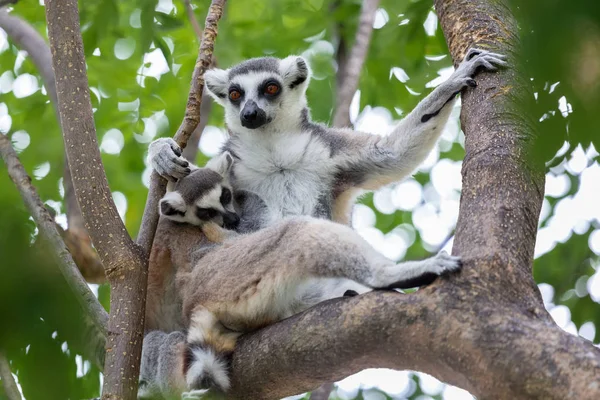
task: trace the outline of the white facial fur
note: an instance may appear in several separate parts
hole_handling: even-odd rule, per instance
[[[290,56],[279,61],[278,71],[253,71],[236,75],[230,80],[229,75],[229,70],[222,70],[216,69],[208,71],[205,76],[206,86],[210,95],[225,108],[225,118],[228,128],[237,133],[259,134],[284,132],[297,129],[301,114],[307,104],[305,96],[310,77],[310,70],[306,61],[300,56]],[[240,113],[251,99],[266,113],[268,123],[256,129],[249,129],[241,125]],[[271,79],[279,83],[281,92],[276,98],[270,100],[259,94],[259,88],[265,81]],[[242,100],[236,104],[228,100],[229,88],[235,85],[242,89],[244,93]],[[306,74],[306,78],[302,83],[294,84],[298,77]],[[306,66],[306,70],[300,70],[299,64]]]

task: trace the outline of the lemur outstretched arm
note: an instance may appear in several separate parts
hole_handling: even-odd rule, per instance
[[[473,87],[477,85],[473,78],[479,69],[494,71],[500,66],[506,66],[505,57],[499,54],[471,48],[462,62],[447,81],[441,84],[419,103],[412,112],[401,121],[388,136],[378,136],[355,132],[345,135],[346,149],[340,152],[338,166],[339,171],[338,178],[346,184],[369,190],[374,190],[390,183],[398,181],[414,171],[430,152],[441,134],[459,93],[466,87]]]

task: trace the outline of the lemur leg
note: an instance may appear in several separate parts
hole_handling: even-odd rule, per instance
[[[425,260],[396,263],[388,259],[377,251],[356,232],[348,226],[315,219],[306,221],[295,234],[297,241],[287,245],[287,251],[291,253],[304,254],[304,258],[313,258],[317,260],[311,267],[311,273],[325,277],[342,277],[350,279],[372,288],[397,288],[404,289],[429,284],[440,275],[459,270],[461,266],[460,258],[441,252],[435,256]]]

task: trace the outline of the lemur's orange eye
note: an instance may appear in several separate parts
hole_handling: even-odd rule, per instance
[[[278,93],[280,89],[278,85],[273,83],[267,85],[264,92],[270,95],[274,95]]]
[[[239,100],[241,98],[241,94],[240,92],[236,90],[232,90],[231,92],[230,90],[229,96],[230,100],[235,101]]]

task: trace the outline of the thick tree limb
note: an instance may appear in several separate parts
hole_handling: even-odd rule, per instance
[[[274,399],[310,390],[324,381],[333,381],[368,367],[420,370],[468,390],[482,399],[600,399],[600,351],[587,341],[564,332],[555,324],[545,310],[531,272],[538,216],[543,197],[544,169],[530,154],[536,128],[517,110],[522,101],[531,99],[525,75],[513,68],[493,74],[483,74],[478,77],[478,88],[469,91],[463,98],[462,126],[465,131],[467,153],[463,167],[463,191],[453,252],[462,256],[465,263],[463,271],[410,295],[381,292],[327,302],[282,322],[241,338],[233,356],[232,375],[232,399]],[[467,48],[475,45],[512,55],[518,43],[516,23],[504,0],[436,0],[436,7],[454,59],[460,61]]]
[[[80,206],[86,227],[106,269],[106,274],[111,286],[111,309],[104,376],[103,399],[132,399],[136,398],[144,320],[144,310],[147,276],[147,259],[130,238],[113,202],[104,171],[97,142],[87,79],[86,67],[80,30],[77,0],[46,0],[46,19],[56,81],[59,108],[67,158],[77,199]]]
[[[65,202],[68,225],[68,231],[59,230],[66,242],[67,246],[86,281],[94,283],[102,283],[106,280],[103,267],[91,245],[91,241],[83,223],[80,210],[75,197],[67,161],[65,158],[64,172]],[[4,29],[12,41],[22,49],[26,51],[42,77],[49,97],[55,109],[57,116],[57,121],[61,123],[57,107],[57,100],[55,80],[50,49],[44,38],[26,21],[3,10],[0,10],[0,28]]]
[[[366,59],[372,34],[375,17],[380,1],[378,0],[363,0],[359,22],[355,41],[347,61],[343,64],[342,75],[337,77],[338,87],[337,102],[333,119],[333,125],[337,127],[345,127],[350,126],[349,108],[355,93],[358,87],[361,70]]]
[[[10,177],[18,189],[25,204],[33,218],[39,230],[41,237],[50,245],[53,250],[52,254],[64,278],[84,311],[84,316],[90,320],[92,329],[87,332],[88,336],[86,340],[90,343],[90,353],[86,355],[98,365],[102,366],[104,358],[104,344],[106,340],[106,329],[108,321],[108,315],[104,309],[83,279],[56,227],[53,218],[49,213],[43,203],[13,148],[9,138],[5,135],[0,135],[0,154],[6,165]]]
[[[10,369],[10,365],[8,359],[3,355],[5,354],[0,353],[0,381],[2,381],[2,386],[7,399],[10,400],[21,400],[22,398]]]
[[[173,139],[183,148],[186,147],[188,140],[200,122],[200,113],[204,83],[204,73],[211,65],[215,39],[217,35],[217,25],[222,15],[226,0],[212,0],[206,19],[204,31],[193,75],[184,119]],[[147,256],[150,252],[158,221],[158,203],[166,190],[166,181],[154,171],[151,176],[148,196],[137,241],[138,245],[143,249]]]

